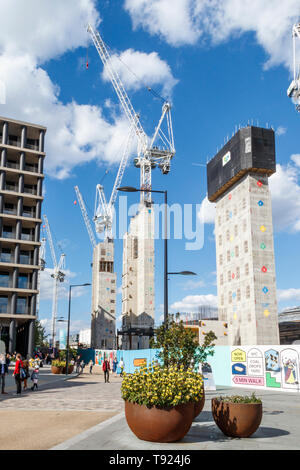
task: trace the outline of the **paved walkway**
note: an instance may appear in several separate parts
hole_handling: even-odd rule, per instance
[[[121,378],[117,377],[111,377],[111,383],[104,384],[103,375],[84,373],[67,380],[61,376],[56,376],[55,381],[53,377],[49,380],[39,384],[39,390],[34,392],[30,390],[17,397],[13,392],[6,395],[0,395],[0,450],[27,449],[48,449],[110,418],[124,409],[124,405],[120,395]]]
[[[271,450],[284,449],[300,449],[300,399],[299,394],[265,391],[257,392],[257,396],[262,397],[263,401],[263,417],[261,425],[257,432],[251,437],[247,439],[232,439],[224,436],[214,423],[210,408],[210,398],[222,394],[251,394],[253,390],[239,389],[232,389],[223,387],[214,392],[206,392],[206,401],[204,409],[194,423],[186,437],[180,443],[164,444],[150,443],[137,439],[128,427],[123,413],[122,413],[58,446],[54,449],[101,450],[99,449],[118,450],[203,450],[209,449],[214,450],[242,450],[267,449]]]

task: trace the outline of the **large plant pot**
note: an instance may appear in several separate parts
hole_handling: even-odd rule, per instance
[[[220,401],[216,399],[212,399],[212,412],[215,422],[220,429],[226,436],[244,438],[251,436],[258,428],[261,422],[262,416],[262,403],[255,403],[239,404]]]
[[[195,418],[200,414],[203,409],[205,402],[205,395],[204,386],[202,387],[203,395],[200,401],[194,403],[194,418]]]
[[[150,408],[143,406],[125,401],[125,414],[127,422],[131,430],[139,439],[152,442],[159,442],[163,443],[179,441],[186,435],[190,428],[194,417],[194,403],[189,403],[168,408],[158,408],[154,406]]]
[[[62,372],[62,367],[52,366],[51,367],[51,372],[54,374],[61,374]]]
[[[68,375],[72,374],[74,367],[75,366],[69,365],[68,370]],[[62,368],[62,374],[66,374],[66,366]]]

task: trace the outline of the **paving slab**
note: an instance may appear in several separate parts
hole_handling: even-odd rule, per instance
[[[123,412],[101,424],[95,426],[84,433],[53,448],[53,450],[150,450],[272,450],[288,449],[292,450],[300,448],[300,395],[291,393],[266,391],[257,391],[256,395],[263,399],[263,417],[261,425],[254,435],[246,439],[227,438],[215,425],[210,409],[211,403],[211,398],[221,395],[243,394],[248,396],[254,390],[223,387],[217,387],[217,392],[207,391],[204,409],[195,421],[186,437],[180,442],[168,444],[151,443],[139,440],[129,429]]]

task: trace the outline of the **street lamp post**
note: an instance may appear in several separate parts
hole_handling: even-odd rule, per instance
[[[70,322],[71,304],[71,289],[74,287],[89,286],[92,284],[88,283],[83,283],[85,284],[75,285],[70,285],[69,288],[69,296],[68,315],[68,319],[67,338],[67,344],[66,363],[66,375],[68,375],[69,359],[69,342],[70,326]]]
[[[167,206],[167,190],[138,189],[130,186],[123,187],[117,188],[118,191],[127,192],[147,192],[164,194],[164,255],[164,322],[167,327],[168,323],[168,275],[195,275],[197,274],[190,271],[186,271],[170,273],[168,271],[168,227],[167,223],[168,219]]]

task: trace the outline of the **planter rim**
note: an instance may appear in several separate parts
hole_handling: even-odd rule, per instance
[[[138,404],[138,403],[123,399],[125,403],[126,402],[135,405],[141,406],[145,407],[149,409],[154,408],[161,410],[169,409],[173,409],[179,406],[183,406],[185,405],[198,403],[198,401],[191,401],[183,403],[180,403],[176,405],[161,406],[159,405],[151,405],[149,406],[145,404]]]
[[[214,400],[220,403],[228,404],[233,405],[252,405],[250,406],[257,405],[262,405],[262,401],[261,403],[236,403],[229,401],[221,400],[216,398],[212,398],[212,401],[214,401]]]

